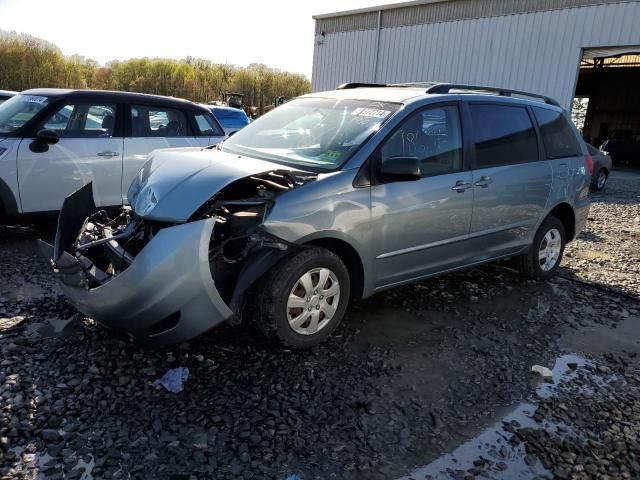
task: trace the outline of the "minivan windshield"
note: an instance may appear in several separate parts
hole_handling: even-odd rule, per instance
[[[11,136],[39,112],[48,105],[49,100],[46,96],[28,95],[19,94],[14,96],[0,105],[0,136]]]
[[[399,104],[375,101],[327,98],[303,98],[292,101],[280,106],[253,122],[224,142],[222,149],[229,152],[246,155],[312,171],[328,171],[337,169],[347,161],[380,127],[399,107]]]

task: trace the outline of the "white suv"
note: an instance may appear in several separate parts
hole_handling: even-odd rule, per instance
[[[220,142],[225,136],[224,131],[209,110],[186,100],[135,93],[83,90],[37,89],[23,92],[0,104],[0,216],[59,211],[66,196],[92,181],[96,204],[101,207],[116,206],[124,204],[129,185],[151,151],[162,148],[181,147],[202,147]]]

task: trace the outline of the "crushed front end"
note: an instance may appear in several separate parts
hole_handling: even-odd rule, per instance
[[[260,176],[247,177],[232,183],[195,211],[189,221],[180,223],[154,221],[139,216],[128,206],[123,207],[116,216],[95,208],[91,183],[66,198],[60,213],[54,246],[40,240],[41,254],[50,261],[70,302],[82,313],[113,329],[127,332],[137,338],[150,343],[166,344],[188,340],[223,322],[237,320],[244,294],[254,281],[283,256],[291,246],[263,231],[261,225],[277,193],[296,186],[287,176],[270,173]]]

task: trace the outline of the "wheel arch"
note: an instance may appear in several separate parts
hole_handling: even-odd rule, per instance
[[[15,215],[19,214],[17,201],[11,189],[7,183],[0,178],[0,217],[3,216]]]
[[[554,206],[546,217],[553,216],[562,222],[565,232],[565,243],[569,243],[575,239],[576,231],[576,216],[573,208],[568,202],[561,202]]]
[[[361,257],[356,248],[350,243],[344,239],[334,236],[323,236],[314,238],[304,242],[300,246],[316,246],[324,248],[330,251],[339,257],[344,263],[349,273],[350,281],[351,299],[360,299],[363,295],[365,282],[364,273],[364,265]]]

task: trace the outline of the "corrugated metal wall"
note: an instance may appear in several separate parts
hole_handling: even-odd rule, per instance
[[[631,1],[492,17],[384,28],[380,29],[379,52],[376,70],[377,18],[375,13],[376,27],[346,32],[325,33],[317,32],[312,81],[314,91],[332,89],[344,82],[405,82],[434,80],[488,85],[523,90],[550,95],[569,109],[575,86],[582,49],[587,48],[632,45],[640,45],[640,1]],[[367,15],[367,25],[372,24],[372,15],[370,11]]]

